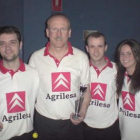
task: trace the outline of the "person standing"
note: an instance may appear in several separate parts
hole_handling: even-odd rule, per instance
[[[89,34],[86,39],[85,41],[86,49],[89,55],[90,61],[90,76],[91,74],[90,83],[91,101],[89,107],[87,111],[87,114],[84,120],[84,139],[87,140],[119,140],[120,138],[118,119],[117,98],[115,81],[116,69],[115,63],[111,62],[109,58],[105,57],[105,53],[107,50],[107,45],[105,37],[102,33],[98,32],[94,32],[90,34]]]
[[[33,122],[34,111],[35,101],[38,93],[39,79],[37,71],[24,63],[22,61],[19,57],[20,50],[22,49],[22,44],[21,35],[19,31],[16,27],[12,26],[3,26],[1,27],[0,28],[0,52],[2,59],[0,62],[0,117],[1,127],[0,136],[0,140],[31,140],[32,138]]]
[[[70,22],[67,16],[61,13],[57,13],[49,17],[46,23],[46,36],[50,39],[46,46],[40,50],[35,52],[31,57],[29,61],[29,64],[37,69],[40,77],[40,91],[37,100],[36,108],[37,112],[35,118],[35,128],[38,134],[38,139],[45,140],[45,139],[54,140],[70,139],[71,140],[83,140],[82,127],[81,123],[85,117],[87,109],[89,105],[90,100],[89,85],[89,67],[88,58],[86,54],[80,50],[72,46],[68,40],[71,35],[71,31]],[[72,116],[75,109],[75,102],[79,95],[80,90],[79,89],[80,84],[87,86],[87,90],[84,95],[84,99],[79,113],[80,116],[78,120],[74,120]]]
[[[119,122],[121,134],[121,140],[138,140],[140,139],[140,135],[139,131],[140,127],[140,44],[135,40],[131,39],[127,39],[123,41],[117,46],[115,53],[115,61],[117,65],[117,74],[116,79],[117,91],[119,98]]]

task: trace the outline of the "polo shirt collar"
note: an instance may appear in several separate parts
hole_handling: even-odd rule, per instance
[[[10,71],[13,71],[13,74],[14,73],[18,72],[17,71],[21,71],[24,72],[25,70],[25,64],[21,61],[23,60],[19,59],[20,63],[20,64],[19,68],[18,68],[16,72],[14,72],[13,70],[6,69],[3,65],[3,60],[0,61],[0,71],[4,74],[5,74]]]
[[[52,56],[49,51],[50,43],[50,41],[49,41],[46,46],[44,53],[44,57],[45,56],[49,55]],[[73,49],[70,42],[67,42],[67,43],[69,47],[68,51],[66,55],[70,55],[69,54],[73,55]]]
[[[104,68],[108,67],[113,68],[113,64],[111,62],[108,57],[105,57],[105,59],[107,62],[106,66]],[[96,67],[92,65],[91,60],[90,62],[90,66],[93,66],[95,69]]]
[[[124,76],[126,76],[127,80],[127,82],[128,84],[131,79],[128,74],[127,71],[125,71]]]

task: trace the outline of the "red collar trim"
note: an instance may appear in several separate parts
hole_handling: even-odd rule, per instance
[[[113,64],[111,62],[108,57],[105,57],[106,61],[107,61],[107,65],[105,65],[111,68],[113,68]]]
[[[47,56],[48,55],[52,57],[52,56],[49,51],[50,43],[50,41],[49,41],[46,46],[44,53],[44,56]],[[70,42],[66,43],[68,44],[69,48],[68,52],[65,56],[70,54],[73,55],[73,49]]]
[[[131,80],[128,75],[127,70],[124,74],[124,77],[125,75],[127,79],[127,83],[129,83],[130,79]]]
[[[124,76],[128,76],[127,70],[124,74]]]
[[[106,66],[103,68],[103,69],[107,67],[107,66],[111,68],[113,68],[113,64],[111,62],[108,57],[105,57],[105,59],[107,62]],[[92,64],[90,60],[90,66],[92,66],[96,69],[99,69],[93,65]]]
[[[25,65],[20,58],[19,62],[20,60],[20,66],[17,70],[17,71],[14,72],[13,70],[9,70],[4,67],[3,64],[3,60],[0,61],[0,71],[4,74],[5,74],[10,71],[13,73],[15,73],[19,70],[23,72],[25,71]]]
[[[99,76],[102,71],[107,67],[113,68],[113,65],[110,60],[106,57],[103,58],[105,58],[107,62],[106,66],[103,67],[101,71],[96,67],[92,65],[91,60],[90,62],[90,66],[92,66],[95,70],[96,71],[98,76]]]

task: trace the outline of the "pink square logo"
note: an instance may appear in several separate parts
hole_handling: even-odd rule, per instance
[[[106,91],[107,85],[102,83],[91,83],[91,98],[93,99],[102,100],[100,101],[105,101],[106,95]]]
[[[52,91],[55,92],[59,92],[70,91],[71,89],[70,90],[71,85],[71,81],[70,72],[59,72],[57,73],[52,73]]]
[[[135,111],[135,95],[132,94],[128,92],[122,91],[122,97],[123,105],[124,109],[132,111]]]
[[[25,92],[23,91],[19,91],[21,92],[16,92],[6,93],[7,107],[7,112],[10,113],[15,113],[25,111]]]

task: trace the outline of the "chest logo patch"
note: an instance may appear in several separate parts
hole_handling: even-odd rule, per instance
[[[71,79],[70,72],[59,72],[57,73],[52,73],[52,91],[55,92],[59,92],[70,91],[71,89]]]
[[[102,83],[91,83],[91,95],[92,99],[97,99],[98,100],[105,101],[106,93],[106,91],[107,85]]]
[[[123,106],[126,110],[135,111],[135,95],[132,94],[128,92],[122,91],[122,94]]]
[[[25,92],[23,91],[19,92],[15,92],[9,93],[6,94],[7,106],[7,112],[9,113],[13,113],[25,111]]]

